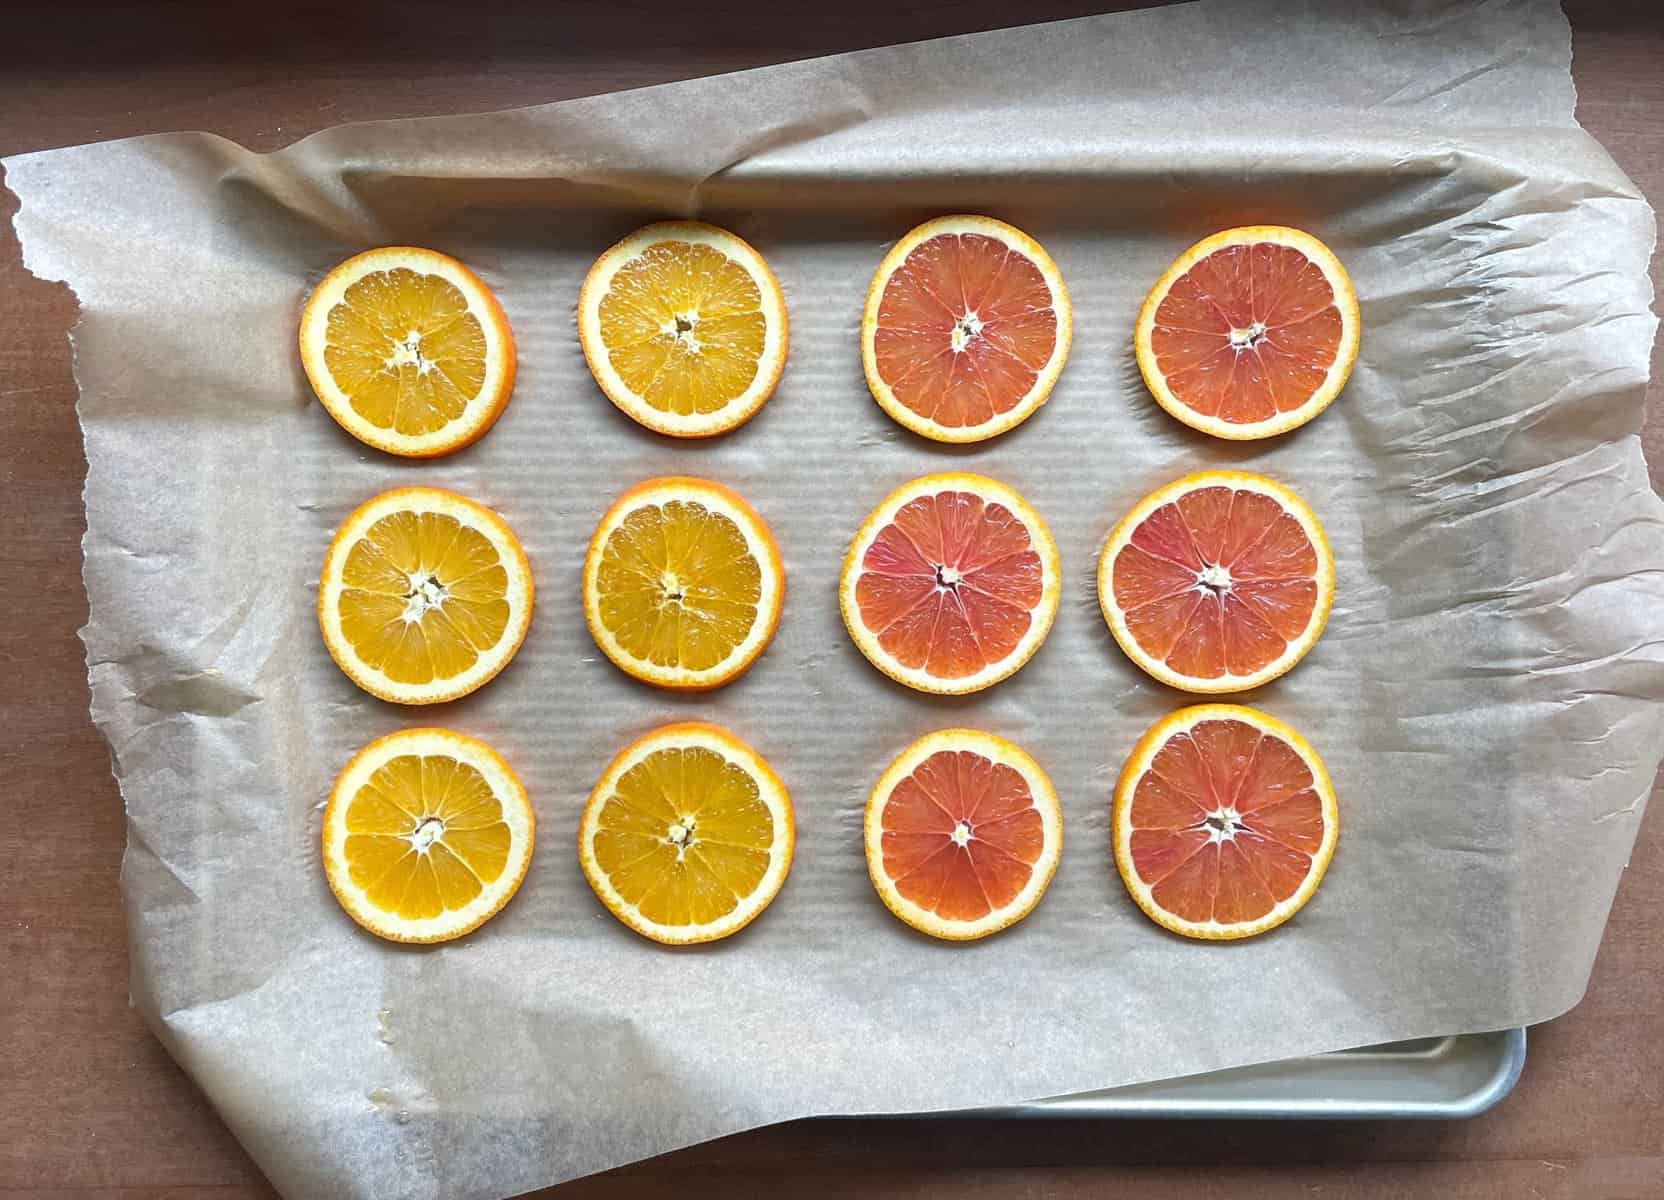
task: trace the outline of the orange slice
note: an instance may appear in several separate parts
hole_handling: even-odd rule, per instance
[[[497,913],[517,891],[527,871],[534,841],[535,818],[521,782],[498,754],[483,742],[444,729],[407,729],[369,743],[346,766],[337,779],[325,811],[322,837],[323,857],[328,884],[347,913],[367,930],[389,940],[440,943],[468,933]]]
[[[1116,867],[1132,898],[1151,919],[1173,932],[1200,939],[1237,939],[1264,932],[1289,919],[1309,901],[1332,859],[1338,831],[1338,810],[1330,781],[1319,755],[1294,729],[1264,713],[1239,705],[1209,704],[1183,708],[1153,725],[1136,745],[1122,771],[1115,791],[1112,820]]]
[[[611,402],[646,428],[676,437],[704,437],[728,431],[752,417],[775,390],[787,355],[788,321],[783,293],[763,257],[747,243],[727,230],[695,222],[664,222],[643,227],[602,254],[583,282],[578,304],[579,339],[592,374]]]
[[[347,517],[328,548],[318,584],[318,617],[325,644],[337,664],[360,687],[381,699],[406,704],[428,704],[454,699],[474,691],[496,676],[515,655],[530,625],[534,586],[527,560],[513,532],[495,512],[460,495],[433,487],[395,489],[372,498]]]
[[[1117,643],[1138,666],[1160,681],[1189,692],[1214,693],[1248,690],[1274,679],[1292,668],[1315,644],[1326,623],[1334,597],[1334,564],[1329,544],[1315,515],[1295,493],[1268,478],[1233,471],[1205,471],[1184,477],[1144,498],[1110,534],[1099,561],[1098,580],[1099,603]]]
[[[840,577],[840,605],[847,630],[868,661],[893,679],[922,692],[964,694],[988,687],[1012,675],[1036,652],[1051,626],[1060,602],[1059,561],[1056,545],[1041,518],[1015,490],[985,476],[953,473],[920,477],[898,488],[873,511],[852,541]]]
[[[967,729],[949,729],[930,734],[908,747],[887,769],[868,798],[864,823],[866,857],[873,884],[888,909],[911,927],[944,940],[974,940],[1003,930],[1026,916],[1037,904],[1054,875],[1062,849],[1062,818],[1054,788],[1036,762],[1024,750],[994,735]]]
[[[862,326],[862,357],[869,388],[876,401],[896,422],[932,440],[963,443],[989,439],[1022,423],[1049,398],[1070,348],[1073,311],[1057,265],[1036,241],[1003,221],[959,214],[928,221],[906,234],[883,260],[868,290]]]
[[[1144,302],[1135,327],[1136,357],[1145,382],[1159,404],[1179,421],[1217,437],[1239,440],[1269,437],[1304,425],[1327,407],[1344,386],[1358,353],[1360,321],[1357,298],[1345,268],[1321,241],[1299,230],[1278,226],[1253,226],[1222,231],[1190,247],[1159,279]]]
[[[701,943],[728,937],[755,919],[776,896],[790,868],[795,848],[795,824],[789,796],[780,779],[758,754],[726,730],[702,722],[665,726],[633,742],[614,758],[591,793],[579,826],[579,855],[584,874],[599,899],[615,917],[644,936],[666,944]]]
[[[340,264],[317,286],[302,312],[299,335],[301,360],[315,393],[331,416],[354,437],[375,448],[406,457],[446,455],[470,444],[490,429],[507,403],[516,375],[515,344],[503,310],[488,287],[459,261],[434,251],[410,247],[385,247],[364,252]]]
[[[671,689],[709,689],[725,684],[745,671],[771,641],[781,614],[785,582],[781,556],[766,523],[737,492],[710,481],[682,476],[646,480],[627,491],[603,517],[592,538],[582,574],[585,620],[598,647],[622,670],[643,681]]]

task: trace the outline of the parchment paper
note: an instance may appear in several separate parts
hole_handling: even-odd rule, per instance
[[[1632,184],[1574,123],[1567,24],[1550,2],[1480,5],[1203,4],[901,47],[515,112],[337,128],[265,157],[205,134],[171,135],[30,155],[6,163],[30,269],[73,286],[84,312],[74,336],[87,454],[87,647],[95,718],[109,739],[130,822],[125,868],[135,1003],[286,1196],[499,1196],[781,1118],[1005,1103],[1378,1041],[1541,1022],[1577,1002],[1664,743],[1664,518],[1635,438],[1654,323],[1646,274],[1654,219]],[[1314,902],[1283,930],[1242,945],[1196,945],[1164,934],[1135,910],[1111,869],[1106,824],[1112,779],[1139,732],[1184,699],[1141,676],[1109,640],[1093,596],[1093,564],[1107,530],[1139,496],[1183,472],[1212,464],[1272,473],[1308,497],[1335,543],[1340,589],[1328,633],[1292,675],[1246,698],[1305,730],[1332,769],[1343,815],[1338,856]],[[868,509],[901,480],[952,466],[993,473],[1028,495],[1059,539],[1068,589],[1051,639],[1020,675],[958,702],[911,694],[871,670],[840,628],[834,583],[845,543]],[[1014,220],[1052,250],[1075,297],[1076,343],[1052,402],[1016,432],[962,452],[927,444],[893,425],[865,394],[856,342],[863,289],[887,244],[921,218],[968,209]],[[1131,363],[1131,326],[1143,291],[1181,248],[1216,228],[1261,220],[1310,227],[1346,261],[1362,297],[1363,352],[1333,409],[1294,436],[1239,447],[1192,436],[1150,402]],[[583,883],[573,846],[581,802],[615,748],[662,721],[693,716],[725,722],[767,755],[793,790],[800,831],[796,866],[775,905],[741,937],[684,953],[649,945],[606,914]],[[324,654],[312,615],[318,565],[336,522],[376,490],[416,482],[453,487],[499,508],[524,539],[539,585],[531,638],[506,673],[469,701],[404,712],[358,692]],[[436,950],[400,949],[363,934],[332,903],[318,858],[319,809],[337,769],[367,739],[424,722],[481,735],[508,756],[535,798],[540,841],[520,897],[475,936]],[[776,397],[740,432],[692,446],[650,436],[614,412],[588,378],[573,329],[576,288],[596,253],[639,223],[670,214],[726,223],[765,251],[791,304],[792,354]],[[463,455],[419,465],[371,453],[340,433],[310,394],[292,348],[299,304],[325,270],[359,248],[401,241],[458,254],[498,290],[521,349],[516,395],[495,431]],[[707,697],[676,698],[627,681],[592,648],[579,608],[580,555],[599,514],[630,482],[669,471],[710,475],[741,489],[774,525],[791,581],[779,637],[745,679]],[[1029,920],[984,944],[951,947],[914,935],[883,910],[867,881],[858,832],[865,793],[889,758],[922,732],[964,722],[1011,736],[1040,759],[1063,797],[1067,846],[1055,884]]]

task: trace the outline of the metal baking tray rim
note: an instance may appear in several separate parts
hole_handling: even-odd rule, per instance
[[[1426,1038],[1004,1106],[959,1110],[930,1116],[1020,1119],[1138,1118],[1359,1120],[1366,1119],[1458,1120],[1477,1116],[1499,1103],[1515,1088],[1526,1058],[1526,1029]]]

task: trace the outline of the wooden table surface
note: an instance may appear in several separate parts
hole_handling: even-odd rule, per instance
[[[84,659],[75,633],[87,616],[79,574],[84,464],[66,334],[77,313],[70,292],[27,275],[9,222],[16,198],[0,190],[0,394],[7,431],[0,441],[0,571],[8,597],[0,627],[0,861],[5,871],[0,960],[0,1198],[182,1197],[232,1200],[276,1194],[127,1004],[127,960],[117,876],[125,828],[105,744],[90,723]],[[1491,1113],[1466,1123],[824,1123],[788,1125],[741,1135],[570,1185],[561,1197],[726,1196],[1088,1197],[1131,1188],[1146,1197],[1396,1196],[1664,1197],[1664,823],[1655,810],[1625,872],[1585,1001],[1566,1017],[1532,1031],[1529,1061],[1515,1094]],[[259,8],[81,3],[7,7],[0,29],[0,155],[161,130],[207,128],[264,151],[341,121],[484,110],[553,100],[868,46],[1103,10],[1095,3],[903,0],[823,4],[590,2],[569,4],[310,3]],[[1580,118],[1658,206],[1664,200],[1664,4],[1571,3]],[[1656,488],[1664,477],[1664,357],[1655,347],[1647,445]]]

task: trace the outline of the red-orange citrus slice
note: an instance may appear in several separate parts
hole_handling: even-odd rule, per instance
[[[996,436],[1027,420],[1049,397],[1069,352],[1072,322],[1069,297],[1056,264],[1039,244],[1017,228],[985,216],[955,215],[928,221],[906,234],[883,260],[868,290],[862,326],[862,357],[868,385],[877,403],[897,422],[923,436],[942,442],[975,442]]]
[[[1055,872],[1062,847],[1062,818],[1052,783],[1029,754],[1004,739],[975,730],[949,729],[930,734],[908,747],[889,767],[868,797],[864,825],[866,858],[873,883],[884,904],[907,925],[941,939],[963,941],[985,937],[1018,922],[1036,906]]]
[[[1191,474],[1147,496],[1112,530],[1099,560],[1098,581],[1100,604],[1115,639],[1135,663],[1158,680],[1186,691],[1208,693],[1242,691],[1261,685],[1291,669],[1316,642],[1326,622],[1334,596],[1334,559],[1317,517],[1295,493],[1268,478],[1239,472],[1209,471]]]
[[[1346,382],[1358,352],[1360,323],[1357,297],[1345,268],[1323,242],[1299,230],[1278,226],[1252,226],[1221,231],[1189,248],[1159,279],[1144,302],[1135,327],[1135,353],[1146,384],[1160,405],[1178,420],[1217,437],[1241,440],[1269,437],[1304,425],[1330,404]]]
[[[1049,630],[1059,605],[1059,562],[1056,544],[1039,516],[1015,490],[982,475],[951,473],[921,477],[897,489],[874,510],[851,543],[840,578],[840,602],[844,622],[858,648],[878,669],[911,688],[932,693],[963,694],[986,688],[1014,673],[1035,653]]]
[[[1116,867],[1132,898],[1149,917],[1166,928],[1189,937],[1214,940],[1237,939],[1264,932],[1289,919],[1311,898],[1332,859],[1338,831],[1338,810],[1329,777],[1318,754],[1294,729],[1265,713],[1235,704],[1208,704],[1184,708],[1156,723],[1136,745],[1123,768],[1114,796],[1112,820]]]

